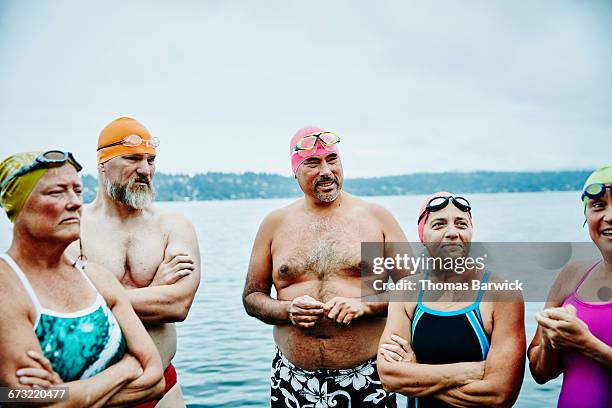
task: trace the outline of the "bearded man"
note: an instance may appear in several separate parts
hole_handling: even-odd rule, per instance
[[[195,231],[191,222],[180,214],[163,211],[151,204],[154,197],[153,180],[155,169],[156,149],[159,143],[139,121],[128,117],[122,117],[113,121],[102,130],[98,140],[98,191],[94,202],[84,209],[81,224],[81,248],[73,247],[71,253],[84,255],[88,260],[102,265],[113,273],[125,288],[134,309],[144,324],[157,347],[162,359],[166,389],[164,399],[141,405],[148,407],[178,407],[184,404],[175,369],[171,362],[176,352],[177,342],[175,322],[183,321],[187,316],[200,281],[200,254]]]

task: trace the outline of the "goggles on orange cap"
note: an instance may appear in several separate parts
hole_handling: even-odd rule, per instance
[[[129,147],[136,147],[142,145],[146,147],[151,147],[155,148],[159,146],[160,142],[158,138],[154,137],[150,139],[144,139],[140,136],[135,134],[131,134],[126,137],[122,140],[99,147],[96,151],[99,151],[105,148],[121,145]]]
[[[308,151],[315,150],[317,139],[324,148],[329,151],[333,151],[335,148],[328,148],[340,142],[340,139],[338,135],[332,132],[324,131],[326,132],[321,132],[307,135],[298,140],[296,144],[293,149],[292,155],[297,154],[302,156],[309,155]]]

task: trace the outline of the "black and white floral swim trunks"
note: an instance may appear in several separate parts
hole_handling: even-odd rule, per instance
[[[373,358],[356,367],[349,369],[332,369],[304,370],[289,362],[277,347],[272,364],[271,385],[271,408],[397,408],[396,394],[385,392],[380,381],[376,368],[376,360]]]

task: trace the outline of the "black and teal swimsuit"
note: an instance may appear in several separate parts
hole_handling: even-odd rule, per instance
[[[484,293],[481,289],[474,303],[462,309],[450,311],[439,311],[424,306],[422,302],[422,290],[419,295],[412,322],[411,346],[418,362],[422,364],[448,364],[486,360],[490,346],[490,337],[485,330],[479,307]],[[408,408],[444,408],[452,406],[442,401],[432,397],[408,397]],[[482,278],[482,282],[486,282],[490,274],[487,270]]]
[[[6,254],[0,254],[1,258],[13,269],[31,298],[36,310],[36,318],[34,326],[34,331],[39,341],[43,354],[50,362],[55,372],[66,382],[92,377],[120,360],[125,353],[126,345],[120,326],[103,298],[81,268],[77,268],[96,293],[96,298],[93,304],[86,308],[76,312],[66,313],[58,312],[44,308],[40,303],[26,276],[12,258]]]

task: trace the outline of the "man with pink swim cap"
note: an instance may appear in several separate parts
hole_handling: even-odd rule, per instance
[[[361,242],[405,242],[406,238],[397,222],[389,212],[380,206],[366,202],[343,191],[343,171],[338,145],[341,139],[334,133],[318,126],[307,126],[297,131],[291,139],[289,149],[292,170],[304,196],[296,201],[267,215],[260,226],[253,248],[243,299],[248,314],[274,326],[274,339],[277,346],[271,381],[271,407],[299,406],[374,407],[396,407],[395,395],[386,393],[382,387],[376,368],[376,355],[378,342],[386,321],[387,304],[361,301]],[[276,298],[270,297],[273,284],[277,294]]]

